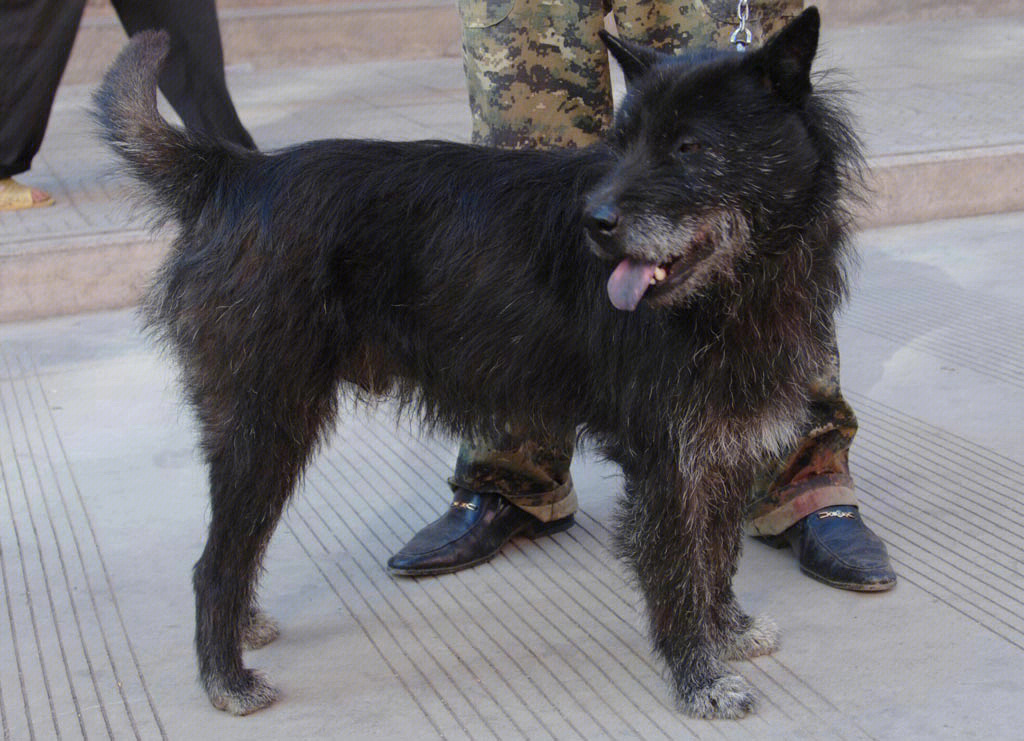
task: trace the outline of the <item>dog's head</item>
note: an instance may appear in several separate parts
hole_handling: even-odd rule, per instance
[[[586,197],[584,222],[594,253],[616,263],[608,283],[609,297],[618,309],[633,310],[642,300],[656,306],[680,306],[703,288],[731,275],[737,263],[758,250],[758,232],[792,225],[810,211],[820,157],[803,111],[811,94],[810,68],[817,48],[819,21],[817,11],[811,7],[759,50],[741,54],[734,51],[671,56],[603,34],[604,41],[624,71],[628,90],[608,139],[617,163]]]

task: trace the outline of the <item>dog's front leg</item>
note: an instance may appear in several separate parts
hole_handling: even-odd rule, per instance
[[[766,627],[763,623],[749,619],[737,606],[730,587],[739,553],[744,492],[737,491],[741,483],[720,471],[691,472],[684,478],[674,461],[663,466],[661,475],[628,476],[618,535],[619,551],[632,568],[647,603],[652,641],[669,668],[681,710],[700,718],[741,718],[755,708],[755,691],[721,659],[741,653],[737,637]]]

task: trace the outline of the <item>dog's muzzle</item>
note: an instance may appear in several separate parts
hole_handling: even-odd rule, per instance
[[[607,288],[610,300],[617,309],[629,311],[634,310],[650,284],[655,266],[629,259],[624,253],[621,240],[620,211],[612,201],[602,201],[586,207],[583,215],[584,223],[591,245],[591,249],[598,257],[619,262],[611,276]]]
[[[591,246],[591,250],[599,257],[619,262],[611,276],[607,288],[610,300],[617,309],[629,311],[634,310],[650,284],[655,266],[646,264],[629,259],[624,253],[621,241],[620,214],[618,207],[611,201],[602,201],[587,206],[583,215],[584,223]]]

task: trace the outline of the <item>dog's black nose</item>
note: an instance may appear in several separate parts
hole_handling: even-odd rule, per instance
[[[609,235],[614,231],[619,222],[619,213],[616,207],[606,203],[597,205],[587,209],[585,213],[585,223],[587,228],[594,234]]]

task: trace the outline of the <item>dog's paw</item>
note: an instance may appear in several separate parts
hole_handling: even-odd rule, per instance
[[[739,675],[727,674],[716,679],[709,685],[689,693],[680,700],[681,710],[694,717],[705,719],[740,719],[754,711],[757,703],[756,694],[752,687]]]
[[[768,655],[777,650],[780,644],[780,632],[776,624],[768,616],[760,615],[753,619],[750,626],[745,630],[732,635],[722,649],[722,658],[737,660],[749,659],[759,656]]]
[[[211,702],[215,708],[240,716],[249,714],[269,706],[279,697],[279,692],[266,681],[262,674],[245,669],[242,680],[230,688],[211,683],[208,688],[208,694]]]
[[[248,622],[242,629],[241,641],[244,649],[255,649],[262,648],[276,639],[280,633],[278,623],[262,611],[255,611],[250,614]]]

